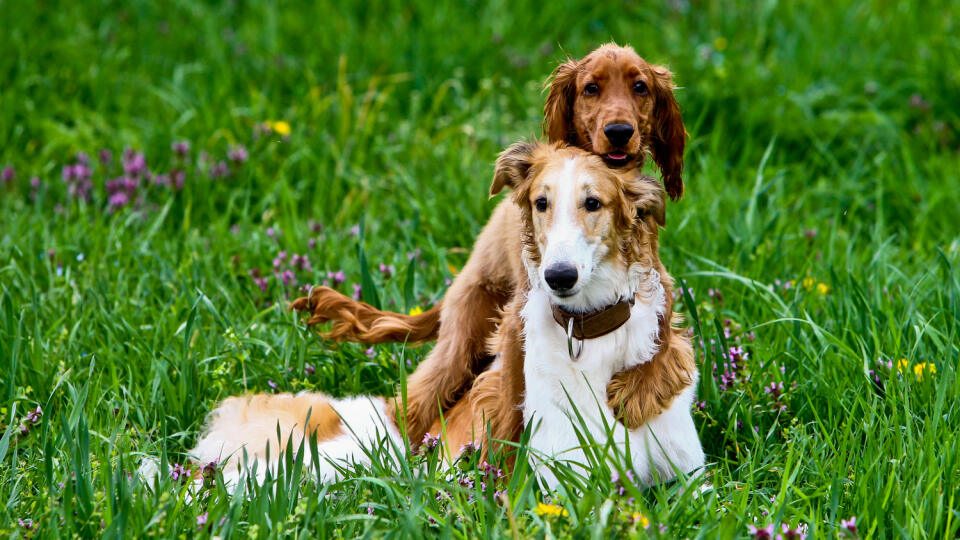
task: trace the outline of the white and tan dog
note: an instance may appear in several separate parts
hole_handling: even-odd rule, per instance
[[[616,372],[650,362],[655,355],[664,353],[680,369],[696,374],[690,344],[671,326],[670,281],[658,257],[658,227],[664,223],[665,192],[656,180],[637,173],[609,169],[599,156],[562,144],[517,143],[499,157],[491,193],[510,187],[520,212],[515,225],[516,238],[504,243],[521,247],[523,264],[517,292],[502,316],[490,350],[498,359],[476,380],[470,390],[431,431],[443,435],[452,457],[462,443],[483,438],[488,426],[495,438],[515,439],[521,423],[534,426],[529,446],[536,459],[555,458],[588,467],[576,430],[584,427],[601,444],[611,433],[619,450],[606,457],[613,460],[627,452],[634,472],[644,484],[674,478],[677,470],[694,473],[704,465],[704,456],[690,410],[695,391],[696,375],[662,413],[640,427],[629,431],[617,418],[607,399],[608,385]],[[334,462],[318,471],[322,481],[336,477],[338,468],[369,459],[363,448],[389,443],[403,449],[395,400],[373,396],[338,400],[320,394],[235,396],[222,402],[211,415],[209,424],[192,455],[201,463],[219,460],[228,472],[234,470],[244,454],[263,470],[274,467],[286,444],[299,446],[304,437],[313,437],[321,461]],[[551,488],[558,482],[545,467],[538,468]]]

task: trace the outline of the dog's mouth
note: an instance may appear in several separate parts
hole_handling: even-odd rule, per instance
[[[623,166],[627,164],[631,161],[631,157],[629,154],[622,152],[611,152],[603,155],[603,158],[607,165],[614,168]]]

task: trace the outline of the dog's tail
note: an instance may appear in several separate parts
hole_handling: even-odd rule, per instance
[[[309,296],[296,299],[291,305],[291,309],[312,313],[307,322],[310,326],[334,320],[333,329],[321,335],[330,340],[366,343],[400,342],[421,343],[436,339],[440,325],[440,301],[428,310],[416,315],[408,315],[380,310],[368,304],[354,300],[328,287],[320,286],[313,289]]]

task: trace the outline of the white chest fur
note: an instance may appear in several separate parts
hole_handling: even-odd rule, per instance
[[[524,320],[525,348],[524,372],[526,389],[523,412],[525,424],[535,426],[530,442],[539,472],[551,488],[558,482],[545,464],[552,459],[587,469],[590,465],[577,434],[588,435],[599,445],[604,445],[611,437],[619,451],[606,451],[605,459],[622,459],[628,450],[636,477],[646,485],[675,477],[675,468],[690,473],[703,466],[704,456],[690,411],[694,395],[696,381],[683,391],[663,413],[639,428],[629,431],[614,419],[613,412],[607,404],[606,386],[615,373],[651,360],[658,350],[658,316],[663,314],[665,304],[662,287],[658,283],[651,294],[637,297],[629,319],[622,327],[607,335],[583,342],[581,357],[574,361],[569,356],[565,332],[552,317],[549,294],[539,289],[532,290],[521,314]]]

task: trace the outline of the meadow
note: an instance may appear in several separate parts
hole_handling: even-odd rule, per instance
[[[672,0],[664,3],[371,1],[367,2],[71,2],[0,1],[0,439],[0,535],[7,537],[529,537],[774,538],[946,538],[960,535],[960,225],[960,10],[955,2],[717,1]],[[392,392],[428,348],[325,344],[286,308],[308,286],[327,283],[395,310],[425,309],[440,298],[497,201],[486,197],[495,154],[512,141],[540,135],[543,80],[566,54],[578,57],[609,40],[632,44],[645,59],[671,66],[689,135],[683,200],[668,206],[661,256],[684,290],[679,306],[692,330],[702,375],[695,415],[707,455],[710,489],[698,498],[675,482],[644,490],[600,464],[586,478],[568,474],[563,490],[544,495],[524,467],[504,478],[471,455],[448,468],[432,453],[399,459],[373,448],[374,464],[332,484],[317,484],[293,455],[278,477],[246,494],[227,492],[213,469],[203,492],[191,494],[180,473],[206,414],[220,398],[245,392],[318,390],[338,396]],[[169,471],[152,490],[135,473],[145,456],[158,456]]]

